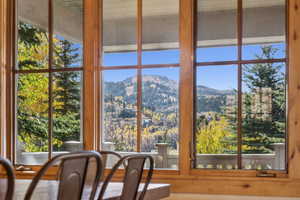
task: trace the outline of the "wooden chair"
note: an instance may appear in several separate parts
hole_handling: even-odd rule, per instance
[[[98,200],[102,200],[104,196],[107,187],[116,171],[117,171],[122,164],[126,163],[125,174],[123,180],[123,186],[122,193],[120,199],[121,200],[136,200],[138,194],[138,190],[142,177],[144,169],[145,164],[147,159],[149,160],[150,164],[145,183],[142,191],[139,196],[139,200],[143,200],[145,196],[147,189],[152,177],[153,171],[154,162],[152,157],[147,155],[130,155],[124,157],[117,162],[112,169],[107,177],[106,177],[104,181],[98,197]]]
[[[14,195],[15,179],[14,171],[12,166],[10,162],[9,161],[5,159],[0,157],[0,167],[1,165],[4,169],[7,175],[7,185],[6,192],[4,196],[4,200],[12,200]]]
[[[96,152],[87,152],[77,152],[73,153],[61,154],[56,156],[45,164],[33,179],[27,191],[25,196],[25,200],[30,200],[37,185],[39,181],[49,168],[53,166],[58,164],[58,179],[59,183],[58,187],[57,200],[81,200],[84,188],[87,184],[86,178],[87,172],[91,163],[95,164],[96,168],[92,183],[92,187],[90,193],[90,199],[94,199],[98,184],[104,168],[101,158],[100,154]]]

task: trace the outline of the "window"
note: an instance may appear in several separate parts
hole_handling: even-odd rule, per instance
[[[237,67],[236,65],[221,65],[219,66],[202,66],[197,68],[197,83],[196,87],[197,95],[197,115],[195,135],[196,137],[197,168],[208,168],[229,169],[233,169],[237,168],[237,106]]]
[[[198,24],[197,28],[198,34],[197,48],[196,97],[197,106],[194,148],[194,168],[215,169],[243,169],[266,170],[286,170],[286,165],[286,51],[286,37],[285,0],[278,0],[262,1],[242,0],[231,1],[224,0],[222,4],[217,1],[198,0]]]
[[[83,24],[83,10],[82,1],[71,2],[54,0],[42,0],[38,1],[32,0],[18,0],[17,31],[18,29],[17,50],[17,64],[15,68],[16,96],[16,114],[15,118],[16,130],[16,164],[38,165],[43,163],[53,156],[61,152],[79,150],[83,148],[83,142],[81,124],[82,80]]]
[[[179,162],[190,167],[188,156],[194,158],[191,168],[229,170],[237,169],[252,170],[286,170],[287,135],[286,128],[286,76],[287,72],[286,11],[286,0],[271,0],[264,2],[249,0],[212,0],[195,0],[197,19],[193,25],[180,21],[180,5],[180,0],[105,0],[92,2],[80,0],[69,1],[63,0],[17,0],[17,36],[16,40],[17,54],[14,68],[15,140],[15,164],[42,164],[51,157],[62,152],[84,149],[99,149],[116,151],[123,155],[138,153],[144,153],[154,156],[156,169],[180,169]],[[179,95],[179,87],[188,97],[185,86],[195,91],[194,99]],[[185,66],[195,53],[195,65]],[[192,28],[195,28],[196,41],[191,41]],[[92,101],[82,101],[87,98],[90,87]],[[178,149],[180,145],[186,148],[192,146],[192,154],[184,148]],[[96,112],[86,117],[86,110]],[[85,15],[85,25],[83,19],[84,9],[90,13]],[[83,117],[92,121],[82,121]],[[194,133],[191,129],[194,121]],[[92,82],[86,77],[93,77]],[[179,150],[184,154],[180,157]],[[83,127],[84,122],[89,124]]]
[[[103,0],[103,60],[101,69],[102,79],[102,144],[102,149],[119,151],[123,156],[135,152],[142,152],[152,155],[155,160],[155,168],[178,169],[178,148],[179,134],[178,129],[179,111],[178,105],[179,69],[179,0],[170,0],[162,2],[158,0],[147,1],[127,0]]]

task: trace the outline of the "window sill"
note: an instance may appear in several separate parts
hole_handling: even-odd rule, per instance
[[[220,180],[218,179],[227,180],[258,180],[263,181],[261,180],[273,181],[282,180],[289,181],[290,179],[286,171],[277,171],[271,170],[266,172],[276,174],[276,177],[257,177],[258,171],[254,170],[202,170],[194,169],[190,170],[190,174],[184,175],[180,174],[179,170],[155,169],[154,171],[153,178],[158,180],[162,179],[167,180],[196,180],[203,179]],[[17,178],[28,177],[33,177],[41,167],[36,165],[32,166],[24,166],[32,169],[28,171],[16,171]],[[56,172],[57,168],[54,167],[45,175],[49,178],[56,178]],[[123,170],[121,169],[117,171],[115,178],[117,179],[121,178],[123,174]],[[109,174],[110,169],[105,170],[105,174]]]

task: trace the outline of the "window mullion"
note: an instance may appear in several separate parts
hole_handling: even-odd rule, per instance
[[[194,130],[194,115],[193,113],[194,109],[194,105],[193,101],[194,97],[194,24],[194,8],[195,4],[194,0],[181,0],[180,3],[180,52],[180,63],[181,67],[180,76],[180,86],[179,93],[180,91],[179,108],[180,117],[179,132],[180,136],[179,145],[180,143],[179,152],[179,167],[181,175],[187,175],[190,173],[191,165],[191,147],[190,149],[191,140]]]
[[[142,126],[141,128],[142,122],[142,22],[142,0],[137,0],[137,50],[138,58],[137,56],[138,61],[137,78],[137,145],[136,143],[137,152],[139,152],[141,151],[142,131]]]
[[[242,59],[242,49],[243,23],[243,8],[242,1],[244,0],[238,0],[237,3],[238,12],[237,17],[237,26],[238,46],[238,60],[239,62],[238,67],[238,71],[237,76],[238,74],[238,109],[237,118],[238,116],[237,125],[237,136],[238,134],[237,141],[237,153],[238,153],[237,157],[237,161],[238,169],[242,169],[242,65],[240,62]]]
[[[53,79],[51,69],[53,68],[52,64],[53,66],[53,4],[52,0],[48,0],[49,6],[48,5],[48,9],[49,37],[49,55],[48,69],[49,67],[48,78],[48,152],[49,152],[48,156],[50,160],[52,156],[52,143],[53,131],[52,124],[53,126],[53,121],[52,116],[53,118],[52,103],[52,79]]]
[[[84,150],[96,150],[96,139],[98,134],[99,128],[99,123],[97,122],[99,118],[98,114],[96,114],[99,109],[98,105],[99,101],[97,98],[99,94],[99,87],[96,85],[99,84],[99,75],[95,75],[99,72],[98,67],[100,66],[100,62],[99,53],[101,44],[100,43],[100,23],[101,25],[100,11],[101,7],[100,6],[101,2],[92,0],[84,0],[84,50],[83,57],[84,61],[83,74],[83,116]]]

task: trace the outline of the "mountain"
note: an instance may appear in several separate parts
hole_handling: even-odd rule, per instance
[[[207,87],[202,85],[198,85],[197,88],[197,94],[202,96],[202,95],[206,96],[204,95],[213,95],[217,96],[222,95],[234,95],[235,93],[235,91],[233,90],[219,90]]]
[[[177,81],[171,80],[166,77],[162,76],[152,75],[143,76],[143,86],[142,84],[143,92],[143,97],[142,95],[143,102],[143,106],[154,111],[156,110],[166,112],[171,112],[177,109],[178,93],[178,85]],[[120,96],[124,98],[124,103],[129,104],[136,104],[136,89],[137,91],[136,82],[136,77],[131,77],[122,81],[116,82],[104,82],[105,98],[105,102],[112,101],[112,97]]]
[[[134,95],[135,91],[136,88],[134,87],[136,84],[136,77],[131,77],[124,80],[125,81],[113,82],[105,82],[105,93],[108,94],[112,94],[118,96],[122,96],[126,95],[129,96]],[[149,89],[146,87],[158,88],[159,91],[166,89],[166,90],[170,90],[174,91],[178,89],[178,82],[174,80],[170,80],[170,79],[164,76],[154,75],[145,75],[147,76],[143,76],[143,81],[144,89]],[[197,85],[197,93],[200,95],[233,95],[235,91],[231,90],[219,90],[201,85]],[[143,92],[147,95],[145,91]]]
[[[144,75],[143,78],[143,98],[143,106],[144,106],[154,111],[157,110],[166,112],[170,111],[171,112],[177,109],[178,103],[178,82],[174,80],[170,80],[168,77],[156,75]],[[112,97],[121,96],[126,104],[136,104],[136,77],[131,77],[122,81],[114,82],[104,82],[105,98],[105,102],[112,101]],[[224,99],[224,96],[234,94],[234,90],[219,90],[200,85],[197,86],[198,102],[199,100],[203,101],[203,98],[207,99],[208,103],[214,96],[218,99]],[[221,102],[218,101],[213,103],[215,105],[212,107],[220,107]]]

